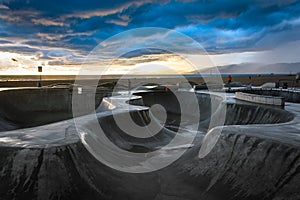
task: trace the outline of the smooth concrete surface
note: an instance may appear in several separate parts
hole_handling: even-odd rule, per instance
[[[260,88],[254,87],[250,89],[248,88],[242,88],[234,90],[232,91],[238,92],[242,92],[251,94],[255,94],[269,96],[279,97],[283,97],[284,98],[286,102],[300,103],[300,90],[298,89],[289,89],[271,88]]]
[[[72,118],[73,117],[72,108],[72,88],[51,88],[46,87],[42,88],[30,88],[16,89],[4,90],[0,92],[0,131],[11,130],[23,128],[33,127]],[[96,107],[98,107],[104,96],[109,96],[111,92],[107,91],[98,91],[95,96]],[[87,92],[80,94],[76,94],[83,99],[91,97],[91,93]],[[82,108],[82,113],[79,114],[83,115],[89,113],[88,109],[83,106],[85,105],[80,105]]]
[[[236,92],[235,94],[235,98],[246,101],[251,102],[263,104],[269,105],[280,106],[284,107],[285,103],[285,101],[284,97],[267,96],[265,95],[252,94],[240,92]]]
[[[185,200],[268,199],[285,200],[300,199],[300,137],[299,133],[300,111],[299,105],[294,103],[286,103],[285,110],[262,105],[240,102],[229,95],[225,101],[216,95],[197,93],[201,115],[197,135],[192,147],[177,161],[165,168],[154,172],[138,174],[120,172],[108,167],[95,159],[82,143],[79,137],[72,119],[42,126],[9,131],[0,132],[0,199],[119,199],[138,200],[142,199],[157,200]],[[178,119],[181,114],[175,96],[170,92],[146,92],[136,94],[131,101],[126,101],[127,98],[113,97],[118,101],[107,98],[103,99],[103,104],[98,107],[97,119],[108,138],[122,149],[133,152],[149,152],[166,144],[173,138],[177,130],[181,133],[186,131],[173,129],[179,123]],[[137,122],[147,124],[149,120],[149,112],[147,108],[155,104],[161,104],[167,111],[168,116],[165,126],[156,137],[144,139],[137,139],[124,134],[119,130],[112,117],[112,111],[121,118],[128,109]],[[212,151],[203,158],[199,158],[199,152],[204,134],[212,134],[220,129],[222,133]],[[211,106],[212,101],[227,107],[225,126],[219,126],[208,129],[211,117],[221,110]],[[84,123],[83,128],[92,134],[90,115],[80,117]],[[179,92],[181,96],[188,97],[192,93],[186,92]],[[182,134],[182,141],[190,134]],[[183,113],[190,114],[193,118],[193,112]]]

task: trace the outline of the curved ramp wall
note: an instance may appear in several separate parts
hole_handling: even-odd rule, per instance
[[[285,103],[285,101],[284,97],[269,96],[263,95],[252,94],[239,92],[236,92],[235,95],[236,99],[242,100],[255,103],[263,104],[268,105],[279,106],[284,107]]]
[[[72,89],[66,88],[36,88],[34,89],[23,89],[5,90],[0,92],[0,131],[11,130],[22,128],[38,126],[63,120],[73,118],[72,109]],[[96,106],[98,106],[102,100],[103,96],[108,96],[111,94],[108,92],[97,92],[95,99],[96,99]],[[91,93],[86,92],[80,95],[83,99],[91,97]],[[83,105],[79,105],[82,107],[82,115],[86,114],[88,113]]]
[[[223,110],[219,108],[226,105],[226,112],[225,125],[235,125],[258,124],[267,124],[284,123],[290,121],[294,118],[293,114],[283,109],[279,108],[271,107],[267,107],[263,105],[257,105],[249,103],[244,104],[236,103],[224,103],[222,97],[215,95],[211,94],[211,95],[203,93],[196,93],[198,99],[200,114],[200,126],[207,128],[210,122],[212,114],[217,114]],[[135,105],[147,106],[149,107],[155,104],[159,104],[163,106],[166,110],[170,116],[174,117],[174,119],[179,119],[181,112],[180,106],[177,100],[175,95],[170,92],[166,93],[149,92],[147,93],[137,93],[137,95],[141,96],[143,101],[136,101]],[[182,111],[190,115],[192,120],[194,111],[193,107],[189,107],[191,108]],[[189,95],[193,95],[188,92],[180,92],[180,94],[177,94],[189,99]]]
[[[299,90],[281,89],[273,89],[275,88],[270,89],[266,89],[262,88],[263,89],[256,89],[246,90],[242,90],[242,92],[253,94],[263,95],[270,96],[282,97],[284,98],[286,102],[300,103],[300,92]]]

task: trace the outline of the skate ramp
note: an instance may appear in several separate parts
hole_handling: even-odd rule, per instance
[[[45,88],[18,89],[10,90],[5,90],[0,92],[0,131],[5,131],[38,126],[61,121],[62,120],[69,119],[73,117],[72,110],[72,88],[49,88],[45,87]],[[96,107],[101,103],[103,96],[109,96],[109,92],[98,92],[95,97],[96,101]],[[83,107],[81,115],[87,114],[89,110]],[[82,98],[89,98],[90,93],[81,94]]]
[[[217,96],[197,93],[201,113],[199,131],[193,143],[194,147],[188,149],[180,159],[165,168],[154,172],[138,174],[122,172],[111,168],[98,161],[87,149],[78,136],[73,120],[69,120],[39,127],[5,132],[0,133],[1,150],[0,165],[0,195],[1,199],[126,199],[135,200],[146,199],[185,200],[264,199],[299,199],[300,169],[299,131],[298,127],[300,116],[299,105],[287,103],[286,110],[260,105],[235,102],[227,103]],[[123,102],[123,105],[131,104],[130,114],[134,117],[138,124],[149,124],[149,114],[147,107],[158,103],[164,106],[168,113],[166,126],[155,136],[144,139],[137,139],[129,136],[119,130],[112,117],[109,108],[97,114],[98,121],[108,138],[120,148],[124,150],[136,153],[143,152],[152,152],[156,149],[168,143],[176,133],[174,128],[178,123],[178,106],[172,93],[154,93],[136,93],[142,100]],[[216,108],[211,109],[211,100],[219,102],[219,106],[227,106],[226,121],[226,126],[208,129],[209,118],[220,110]],[[222,133],[213,149],[203,158],[199,158],[199,153],[204,135],[214,134],[218,129],[222,129]],[[83,116],[86,123],[82,126],[87,135],[93,135],[95,131],[88,116]],[[121,119],[123,115],[121,110],[118,114]],[[186,139],[184,133],[181,140]],[[188,92],[181,95],[188,96]]]
[[[222,97],[212,94],[198,93],[197,96],[199,105],[200,115],[200,128],[206,128],[206,132],[210,122],[212,114],[217,114],[219,107],[226,106],[226,112],[225,125],[236,125],[259,124],[269,124],[284,123],[292,120],[294,116],[293,114],[283,109],[269,106],[267,105],[261,105],[239,101],[236,103],[228,102],[224,104]],[[130,104],[150,107],[155,104],[160,104],[166,109],[168,113],[172,118],[177,126],[180,122],[180,115],[182,115],[180,107],[175,95],[173,93],[151,92],[145,92],[135,94],[141,96],[143,101],[135,101]],[[189,114],[191,122],[193,122],[193,114],[194,110],[192,106],[190,109],[183,110],[184,114]],[[189,99],[191,94],[188,92],[180,92],[179,95],[188,99]]]

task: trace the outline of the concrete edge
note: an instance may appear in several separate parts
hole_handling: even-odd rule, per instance
[[[278,106],[284,107],[285,105],[285,98],[283,97],[279,97],[269,96],[253,94],[246,93],[240,92],[236,92],[235,94],[235,98],[240,100],[257,103],[262,104]]]

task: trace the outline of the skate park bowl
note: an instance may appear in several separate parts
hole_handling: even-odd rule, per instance
[[[178,96],[189,99],[193,92],[181,91],[171,92],[159,91],[135,92],[129,98],[120,96],[106,97],[104,93],[96,105],[96,118],[106,137],[119,148],[134,154],[143,153],[150,154],[169,143],[177,134],[183,141],[191,135],[195,136],[190,146],[173,146],[157,156],[164,160],[172,152],[182,148],[187,149],[179,159],[167,166],[158,170],[145,173],[128,173],[117,170],[100,161],[90,150],[88,141],[92,140],[96,131],[88,112],[75,117],[83,122],[79,130],[70,116],[72,99],[69,91],[40,91],[35,95],[37,89],[18,89],[20,90],[1,91],[1,118],[2,128],[0,134],[0,199],[123,199],[138,200],[142,199],[189,200],[207,199],[212,200],[235,199],[300,199],[300,141],[299,132],[300,108],[298,104],[287,102],[284,109],[261,104],[246,102],[235,99],[234,95],[223,98],[216,93],[197,92],[196,95],[201,116],[196,120],[196,114],[191,106],[187,105],[185,111],[179,108]],[[136,138],[119,128],[113,115],[117,115],[120,119],[129,117],[124,113],[128,111],[134,122],[140,126],[150,123],[154,105],[161,105],[167,113],[165,118],[155,115],[157,125],[162,127],[156,135],[146,138]],[[205,138],[219,131],[221,133],[212,149],[203,156],[200,156],[201,148],[210,142]],[[226,117],[223,126],[210,126],[212,117],[225,110]],[[189,131],[189,127],[194,123],[198,123],[197,131]],[[103,150],[106,144],[103,142],[98,144]],[[186,115],[188,120],[182,121],[181,115]],[[84,131],[86,139],[78,131]],[[30,96],[30,101],[26,99],[26,95]]]
[[[5,90],[0,92],[0,102],[1,106],[0,110],[1,114],[0,119],[0,131],[11,130],[38,126],[72,118],[73,117],[72,110],[72,92],[73,88],[49,88],[44,88],[16,89],[9,90]],[[95,100],[96,107],[99,106],[103,96],[107,96],[110,94],[107,92],[97,92],[95,96],[96,102]],[[87,92],[79,95],[83,98],[88,98],[91,94]],[[81,116],[88,113],[86,108],[82,107],[82,111]]]

